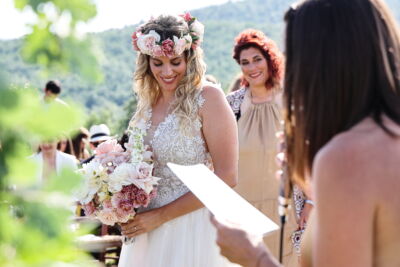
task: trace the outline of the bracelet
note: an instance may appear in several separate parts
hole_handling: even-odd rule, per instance
[[[313,206],[315,206],[315,202],[309,199],[307,199],[306,198],[305,203],[309,204]]]

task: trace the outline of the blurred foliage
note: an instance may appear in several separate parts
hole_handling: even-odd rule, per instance
[[[70,222],[72,202],[72,191],[80,182],[80,177],[71,171],[65,170],[58,176],[51,177],[46,185],[39,189],[36,167],[28,157],[33,153],[32,147],[45,140],[53,139],[74,129],[83,123],[80,114],[76,108],[64,106],[56,103],[50,104],[44,104],[38,95],[29,88],[15,88],[2,84],[0,88],[0,138],[1,142],[0,157],[0,257],[1,266],[59,266],[61,262],[69,263],[73,266],[87,266],[88,258],[83,252],[77,250],[74,245],[74,240],[79,232],[73,232],[70,227]]]
[[[44,103],[38,91],[25,82],[21,83],[13,78],[7,70],[5,75],[12,80],[12,84],[5,80],[4,76],[0,76],[0,265],[5,267],[46,266],[93,266],[91,258],[85,253],[75,247],[76,237],[87,231],[74,229],[71,224],[74,206],[72,193],[80,183],[81,177],[70,170],[64,170],[59,174],[49,178],[47,182],[41,185],[37,176],[37,167],[29,157],[40,142],[56,139],[63,135],[67,135],[84,123],[82,110],[74,105],[67,106],[56,103]],[[101,77],[96,68],[96,61],[90,41],[77,38],[75,32],[77,23],[92,18],[96,13],[96,7],[88,0],[58,0],[52,1],[30,0],[14,0],[18,9],[30,8],[37,14],[38,20],[32,27],[32,32],[22,40],[16,40],[17,46],[13,43],[10,47],[12,51],[5,51],[3,45],[1,50],[11,57],[12,66],[11,71],[16,74],[29,69],[38,80],[46,75],[60,71],[64,73],[79,73],[93,82]],[[69,17],[66,32],[61,32],[57,29],[60,18]],[[32,64],[22,63],[23,59]],[[1,62],[8,65],[6,60]]]
[[[90,40],[80,40],[79,34],[76,30],[76,25],[81,22],[86,22],[96,15],[96,7],[91,0],[71,0],[67,1],[61,0],[14,0],[16,9],[23,10],[29,8],[33,10],[36,15],[37,20],[34,24],[30,25],[32,32],[24,38],[24,43],[21,53],[24,60],[29,63],[39,64],[45,67],[44,70],[53,74],[73,72],[78,73],[94,82],[102,80],[101,72],[95,69],[97,65],[96,55],[93,52],[93,46]]]

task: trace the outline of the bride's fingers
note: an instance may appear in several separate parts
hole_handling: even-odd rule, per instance
[[[134,227],[138,227],[137,226],[131,225],[124,225],[122,226],[121,224],[121,231],[127,231],[134,228]]]
[[[123,233],[124,236],[129,237],[129,238],[134,237],[138,235],[142,234],[146,232],[144,229],[139,229],[133,232],[129,232]]]
[[[140,227],[136,225],[135,226],[131,226],[129,227],[123,228],[121,233],[124,235],[125,235],[137,232],[139,229],[140,231]]]

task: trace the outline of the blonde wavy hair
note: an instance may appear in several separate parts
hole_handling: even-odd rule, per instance
[[[180,128],[185,129],[197,115],[196,110],[197,105],[196,100],[201,88],[202,81],[206,68],[203,58],[203,54],[202,50],[199,46],[194,49],[184,50],[184,54],[187,66],[185,75],[179,83],[175,91],[175,99],[171,106],[170,112],[175,113],[180,120]],[[145,116],[146,111],[154,105],[158,99],[161,93],[161,88],[151,72],[150,65],[150,56],[139,52],[136,64],[136,69],[134,75],[134,91],[136,92],[138,99],[137,111],[131,121],[134,123]],[[169,15],[162,15],[142,25],[139,29],[142,33],[146,34],[151,30],[155,30],[161,37],[161,41],[168,38],[173,39],[173,35],[178,37],[188,34],[189,30],[188,26],[184,19],[180,17]]]

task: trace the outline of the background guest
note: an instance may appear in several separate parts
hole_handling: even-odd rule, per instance
[[[61,83],[57,80],[51,80],[47,82],[44,89],[44,101],[47,103],[53,102],[57,103],[68,106],[67,105],[64,101],[59,98],[59,96],[61,92]]]
[[[38,165],[38,178],[41,183],[45,183],[52,175],[56,174],[60,174],[61,170],[65,168],[68,168],[73,170],[77,169],[77,165],[76,158],[73,156],[57,150],[57,141],[50,141],[39,144],[38,152],[30,158],[35,161]]]
[[[97,125],[93,125],[91,126],[89,131],[90,137],[89,141],[90,145],[90,148],[94,151],[100,143],[104,142],[112,138],[110,135],[110,131],[109,127],[105,124],[101,124]],[[93,159],[95,155],[92,155],[92,156],[82,161],[82,164],[85,164],[89,162]]]
[[[242,88],[228,95],[227,99],[237,119],[239,140],[239,179],[235,190],[258,209],[279,225],[280,220],[278,208],[279,182],[276,178],[277,167],[275,158],[277,153],[278,141],[276,133],[282,129],[281,121],[282,117],[281,112],[276,100],[280,97],[281,89],[281,81],[283,74],[283,56],[273,41],[265,36],[260,30],[248,29],[239,34],[236,38],[236,42],[233,51],[233,57],[240,66],[242,73]],[[290,266],[297,264],[297,258],[293,253],[290,238],[291,233],[297,228],[294,216],[289,216],[290,221],[287,225],[286,235],[284,239],[284,262]],[[279,233],[275,232],[264,239],[266,243],[276,257],[279,253]]]
[[[87,147],[88,143],[88,139],[90,135],[89,131],[85,128],[83,127],[82,126],[74,136],[72,140],[73,148],[75,156],[78,160],[80,162],[90,157],[90,155],[86,147]]]

